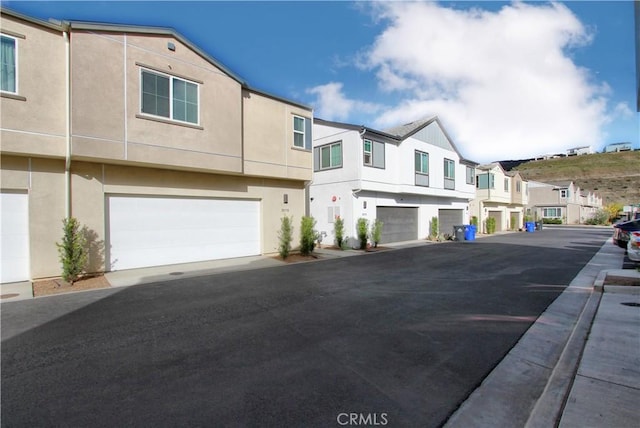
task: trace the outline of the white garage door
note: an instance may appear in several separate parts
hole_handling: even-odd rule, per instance
[[[0,283],[6,283],[30,280],[29,266],[28,194],[24,193],[0,193],[0,215],[1,219],[0,240],[1,246],[0,253]]]
[[[112,270],[116,270],[256,255],[260,254],[260,206],[258,201],[186,198],[107,196],[108,230],[108,246],[107,265]]]

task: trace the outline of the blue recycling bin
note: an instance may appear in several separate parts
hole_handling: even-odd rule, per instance
[[[533,233],[535,230],[535,222],[525,222],[526,232]]]
[[[474,241],[475,239],[475,233],[476,233],[474,225],[465,225],[465,232],[464,236],[466,241]]]

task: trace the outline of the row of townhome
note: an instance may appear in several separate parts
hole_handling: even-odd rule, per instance
[[[104,271],[277,252],[280,218],[285,214],[299,218],[305,214],[306,186],[312,179],[312,109],[254,89],[227,68],[171,29],[75,22],[55,25],[3,9],[1,15],[2,62],[1,111],[1,160],[2,258],[0,281],[9,282],[60,275],[56,242],[61,241],[63,219],[73,215],[86,227],[91,246],[89,271]]]
[[[439,234],[452,234],[454,226],[496,218],[496,231],[521,228],[524,216],[533,210],[539,217],[564,217],[566,222],[583,221],[603,202],[590,194],[577,215],[572,204],[581,192],[573,187],[530,185],[517,173],[505,172],[499,164],[481,165],[464,158],[436,116],[384,130],[314,118],[310,107],[257,90],[172,29],[78,22],[62,23],[43,22],[2,8],[0,27],[2,40],[2,78],[0,94],[0,166],[1,250],[0,283],[58,276],[61,272],[56,243],[62,239],[62,220],[72,216],[85,226],[90,252],[88,271],[97,272],[276,253],[282,216],[291,216],[297,225],[303,215],[313,215],[323,244],[332,244],[335,218],[343,218],[350,245],[354,245],[358,218],[383,221],[382,243],[426,239],[436,218]]]
[[[585,222],[594,216],[598,210],[602,209],[603,205],[603,199],[592,191],[583,190],[572,181],[543,183],[532,181],[529,184],[531,191],[528,208],[531,215],[536,218],[547,219],[557,219],[561,221],[565,224],[580,224]]]
[[[433,117],[382,131],[360,126],[314,119],[314,169],[313,182],[310,188],[310,211],[316,220],[318,230],[325,240],[333,242],[333,222],[339,215],[345,222],[345,234],[354,244],[357,218],[377,219],[383,222],[381,242],[414,240],[427,237],[432,219],[437,218],[440,233],[452,234],[454,225],[469,224],[469,202],[475,195],[475,163],[462,157],[437,118]]]

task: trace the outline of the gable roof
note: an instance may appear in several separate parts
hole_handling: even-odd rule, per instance
[[[381,131],[366,127],[363,125],[358,125],[329,121],[317,118],[314,118],[314,122],[322,125],[331,126],[343,129],[356,130],[365,136],[372,135],[376,137],[385,139],[398,144],[417,133],[435,121],[453,149],[460,158],[460,163],[476,167],[478,163],[467,159],[462,156],[457,148],[442,125],[437,116],[431,117],[419,120]]]

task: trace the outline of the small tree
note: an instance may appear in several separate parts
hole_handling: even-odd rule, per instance
[[[371,226],[371,238],[374,244],[374,247],[377,247],[378,243],[380,242],[383,225],[383,222],[376,218]]]
[[[338,215],[335,219],[334,224],[334,232],[335,242],[337,246],[341,249],[343,249],[344,237],[344,220],[339,216]]]
[[[608,219],[608,223],[613,223],[618,217],[620,213],[623,209],[622,205],[618,203],[610,203],[606,205],[602,208],[608,213],[609,218]]]
[[[367,219],[360,217],[357,221],[356,227],[358,239],[360,243],[360,249],[366,249],[368,236],[369,227],[369,223]]]
[[[488,234],[492,234],[495,233],[496,225],[496,219],[492,217],[488,217],[486,220],[486,226],[487,232]]]
[[[293,233],[292,218],[287,216],[281,217],[281,225],[280,229],[278,233],[279,243],[278,251],[280,256],[284,259],[286,259],[290,253],[291,249],[291,243],[293,239]]]
[[[306,256],[311,254],[315,247],[315,242],[317,238],[317,234],[314,228],[315,228],[316,222],[314,218],[309,216],[303,216],[301,222],[300,250],[302,255]]]
[[[84,230],[80,228],[80,223],[73,217],[63,219],[63,234],[62,243],[55,243],[58,248],[60,261],[62,265],[62,276],[63,280],[72,284],[78,280],[84,271],[87,260],[86,240]]]
[[[430,227],[429,238],[433,240],[437,239],[439,235],[439,231],[438,218],[437,216],[433,216],[431,220]]]

